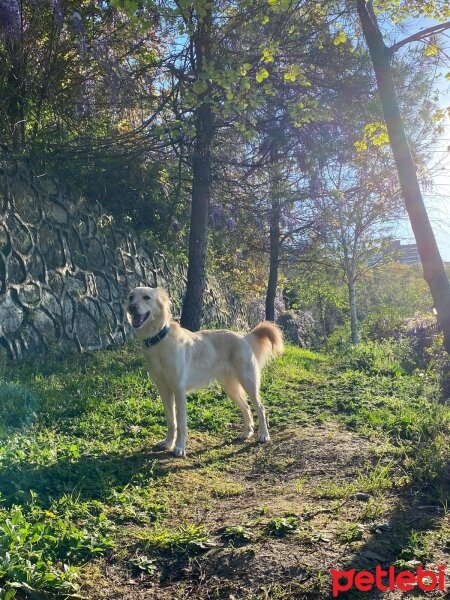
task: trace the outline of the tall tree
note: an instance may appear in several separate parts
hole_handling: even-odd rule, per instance
[[[357,0],[357,10],[372,61],[390,142],[397,169],[406,208],[417,245],[423,268],[425,278],[429,286],[437,313],[437,318],[444,335],[444,343],[446,350],[450,355],[450,285],[429,219],[423,199],[417,175],[415,163],[411,153],[399,107],[390,61],[395,51],[410,42],[426,39],[426,37],[444,30],[450,28],[450,22],[434,26],[389,47],[385,43],[379,27],[372,0]]]
[[[200,327],[203,310],[203,298],[206,285],[206,263],[208,216],[211,192],[211,146],[214,134],[214,116],[210,101],[211,89],[210,83],[205,79],[206,67],[210,66],[212,61],[213,23],[213,2],[196,2],[196,15],[191,14],[191,20],[195,18],[195,29],[192,35],[192,61],[198,92],[198,105],[195,111],[195,137],[192,161],[192,198],[189,241],[189,257],[186,294],[184,298],[180,324],[188,329],[196,332]]]

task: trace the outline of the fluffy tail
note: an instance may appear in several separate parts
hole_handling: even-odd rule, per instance
[[[283,353],[284,349],[283,337],[280,328],[273,323],[268,321],[264,321],[260,323],[248,334],[245,337],[252,347],[254,353],[260,367],[262,368],[270,359],[280,355]]]

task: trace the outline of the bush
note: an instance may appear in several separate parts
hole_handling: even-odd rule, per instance
[[[411,348],[410,340],[405,339],[400,340],[387,340],[382,343],[371,341],[363,342],[357,345],[344,347],[337,355],[337,361],[339,366],[344,369],[350,369],[363,372],[370,375],[398,376],[404,373],[413,371],[415,367],[415,363]]]

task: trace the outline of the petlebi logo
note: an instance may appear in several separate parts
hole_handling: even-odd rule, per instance
[[[340,571],[332,568],[330,572],[332,579],[332,591],[333,597],[337,597],[341,592],[346,592],[354,588],[362,592],[371,591],[374,587],[383,592],[398,590],[406,592],[416,588],[426,592],[430,592],[434,590],[444,591],[445,587],[445,565],[438,566],[437,571],[426,570],[420,564],[415,571],[405,570],[396,572],[394,566],[390,566],[384,569],[378,564],[373,572],[367,570],[357,571],[354,569]]]

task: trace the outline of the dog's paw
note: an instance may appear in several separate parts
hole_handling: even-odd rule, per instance
[[[186,451],[184,447],[175,447],[175,448],[173,451],[174,456],[179,457],[186,457]]]
[[[269,433],[260,433],[257,438],[257,442],[262,443],[266,443],[270,441],[270,437]]]
[[[254,435],[254,431],[252,430],[248,431],[244,431],[240,433],[237,437],[237,440],[242,441],[248,440],[250,438]]]
[[[158,450],[165,450],[169,451],[173,450],[174,446],[174,442],[170,442],[164,439],[155,444],[155,448]]]

